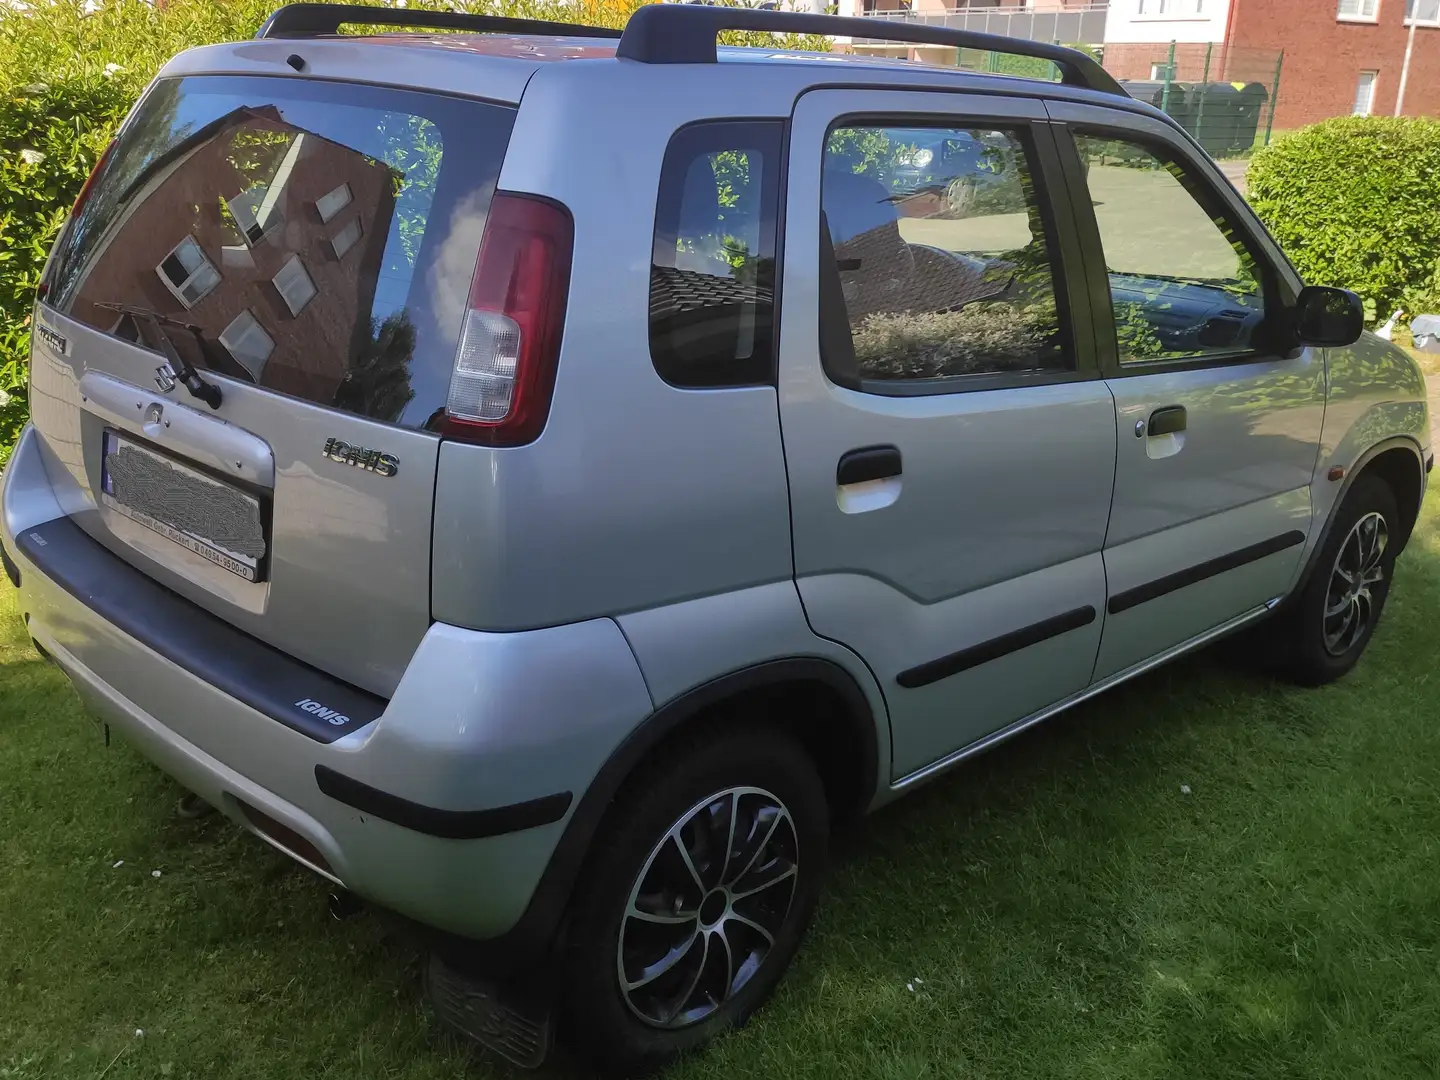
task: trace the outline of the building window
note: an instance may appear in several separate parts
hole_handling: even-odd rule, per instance
[[[278,198],[271,196],[273,190],[277,197],[280,189],[255,186],[226,201],[227,207],[248,244],[254,245],[283,222],[283,216],[278,207]]]
[[[1374,71],[1362,71],[1359,76],[1353,110],[1353,114],[1359,116],[1367,116],[1372,114],[1374,102],[1375,86],[1378,73]]]
[[[212,290],[221,281],[221,275],[208,260],[193,237],[186,236],[166,257],[155,271],[186,308],[191,307]]]
[[[244,310],[220,333],[220,340],[226,349],[258,382],[265,365],[274,348],[274,341],[249,310]]]
[[[358,242],[362,234],[362,225],[360,219],[357,217],[344,227],[331,241],[332,246],[337,258],[342,257]]]
[[[1338,6],[1337,17],[1341,19],[1369,21],[1377,21],[1379,0],[1338,0]]]
[[[1440,26],[1440,0],[1407,0],[1406,15],[1406,23],[1415,22],[1423,26]]]
[[[297,315],[316,294],[316,288],[298,255],[294,255],[282,267],[272,280],[293,315]]]
[[[331,220],[352,201],[352,194],[348,184],[342,184],[316,201],[316,206],[322,220],[327,223]]]
[[[1151,80],[1156,81],[1173,81],[1176,76],[1176,65],[1167,63],[1155,63],[1151,65]]]

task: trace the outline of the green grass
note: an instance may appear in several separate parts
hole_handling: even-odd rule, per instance
[[[745,1030],[673,1071],[676,1077],[1089,1078],[1434,1077],[1440,1069],[1440,704],[1435,619],[1440,607],[1440,515],[1431,513],[1400,564],[1386,620],[1359,669],[1338,685],[1310,693],[1282,687],[1199,656],[1137,681],[1007,745],[878,816],[845,843],[815,931],[774,1003]],[[11,592],[0,601],[0,1078],[174,1077],[315,1080],[320,1077],[491,1078],[507,1071],[438,1034],[423,1008],[414,948],[380,915],[328,922],[320,883],[223,821],[184,822],[172,813],[179,790],[122,743],[107,749],[62,678],[27,646]]]

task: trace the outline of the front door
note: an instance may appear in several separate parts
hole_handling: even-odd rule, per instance
[[[1059,145],[1072,177],[1076,213],[1095,284],[1097,341],[1117,410],[1116,487],[1104,557],[1110,592],[1096,678],[1102,680],[1202,634],[1255,614],[1289,590],[1297,575],[1311,521],[1310,493],[1325,405],[1325,371],[1320,351],[1290,348],[1283,339],[1282,312],[1293,300],[1300,283],[1239,199],[1219,182],[1214,166],[1164,123],[1094,107],[1051,104]]]
[[[1096,367],[1076,236],[1048,202],[1062,186],[1051,129],[1038,102],[969,95],[835,90],[806,93],[796,106],[790,147],[779,381],[798,587],[813,630],[853,648],[871,666],[885,692],[892,719],[894,780],[915,777],[929,765],[1087,686],[1100,638],[1105,591],[1102,550],[1112,491],[1115,447],[1114,403]]]

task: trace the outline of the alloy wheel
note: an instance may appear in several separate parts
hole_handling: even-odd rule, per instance
[[[720,791],[693,806],[670,828],[645,861],[633,887],[621,922],[617,954],[617,972],[622,996],[630,1010],[645,1023],[670,1030],[691,1026],[709,1017],[747,984],[772,951],[793,903],[799,871],[797,833],[790,813],[781,800],[762,788],[738,787]]]
[[[1342,656],[1359,641],[1373,620],[1376,604],[1375,591],[1384,586],[1383,556],[1388,544],[1388,528],[1384,518],[1379,512],[1370,512],[1356,521],[1339,550],[1332,572],[1323,615],[1323,638],[1326,650],[1332,656]]]

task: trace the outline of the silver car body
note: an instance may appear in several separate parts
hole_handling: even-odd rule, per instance
[[[1042,385],[916,397],[875,397],[833,384],[817,358],[820,152],[831,123],[859,111],[913,119],[1020,120],[1047,134],[1075,122],[1145,133],[1191,161],[1295,294],[1301,282],[1214,165],[1156,109],[1087,90],[882,61],[726,50],[719,65],[649,65],[613,59],[611,45],[558,39],[405,38],[251,42],[192,50],[171,61],[159,78],[221,73],[409,88],[518,106],[497,187],[556,200],[574,216],[574,258],[559,372],[544,434],[519,448],[478,447],[299,402],[220,375],[225,401],[217,411],[155,387],[156,354],[37,305],[30,425],[4,477],[2,545],[19,570],[21,602],[33,638],[67,673],[90,708],[166,770],[252,831],[349,889],[440,929],[479,940],[553,928],[599,815],[647,744],[735,691],[788,680],[829,689],[835,745],[849,748],[854,809],[875,808],[982,748],[1108,686],[1263,615],[1297,586],[1348,483],[1376,461],[1409,478],[1413,521],[1431,454],[1423,378],[1404,353],[1368,335],[1357,346],[1127,378],[1089,377]],[[790,124],[777,384],[703,391],[676,389],[658,377],[648,352],[648,288],[660,167],[672,133],[700,119],[776,119]],[[265,648],[376,703],[376,717],[325,742],[276,719],[99,610],[84,587],[47,573],[41,554],[60,543],[98,552]],[[109,427],[274,492],[270,580],[252,585],[111,512],[98,498],[99,439]],[[848,513],[834,470],[846,451],[880,443],[903,450],[905,473],[878,509]],[[1072,630],[911,688],[902,674],[1075,612],[1090,614]],[[1295,531],[1299,541],[1117,614],[1106,611],[1116,595]],[[432,815],[439,831],[395,823],[384,802],[358,808],[317,787],[317,766]],[[1136,436],[1136,421],[1172,403],[1187,406],[1192,423],[1178,454]],[[391,479],[323,457],[327,438],[388,451],[402,463]],[[483,813],[522,807],[509,828]]]

